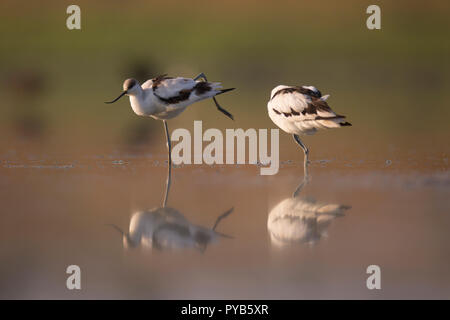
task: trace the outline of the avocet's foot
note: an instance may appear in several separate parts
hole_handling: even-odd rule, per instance
[[[218,110],[224,114],[232,120],[234,120],[234,118],[231,113],[230,113],[222,107],[220,105],[215,97],[212,97],[213,100]],[[196,80],[202,79],[207,82],[208,81],[205,74],[202,72],[193,79]]]

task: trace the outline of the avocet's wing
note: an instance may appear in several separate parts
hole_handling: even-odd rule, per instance
[[[211,83],[202,81],[198,81],[188,78],[179,77],[175,78],[167,77],[166,74],[155,78],[144,83],[142,87],[145,89],[147,88],[152,90],[154,95],[166,104],[175,104],[189,100],[193,102],[202,99],[214,96],[220,92],[220,83]]]
[[[269,105],[275,113],[283,116],[293,121],[317,120],[321,119],[332,118],[338,117],[337,116],[328,105],[326,100],[329,96],[322,96],[319,90],[311,86],[293,87],[283,86],[279,86],[272,91],[271,100],[269,101]]]
[[[183,225],[179,225],[175,223],[168,223],[158,228],[153,235],[152,242],[153,246],[158,249],[162,250],[167,249],[178,249],[189,248],[194,246],[194,241],[191,234],[188,226]]]

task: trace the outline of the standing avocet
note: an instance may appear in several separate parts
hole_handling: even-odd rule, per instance
[[[336,114],[329,106],[326,101],[330,95],[322,96],[320,91],[316,88],[312,86],[293,86],[279,85],[272,90],[270,99],[268,103],[268,114],[272,121],[280,128],[287,133],[292,134],[295,141],[303,150],[305,155],[304,164],[305,175],[307,175],[308,156],[309,150],[300,139],[299,134],[313,135],[319,129],[337,128],[344,126],[351,126],[351,123],[345,121],[345,116]]]
[[[193,79],[180,77],[174,78],[163,75],[147,81],[140,85],[138,81],[134,79],[128,79],[123,82],[123,92],[114,100],[106,103],[114,103],[126,94],[130,97],[130,103],[133,110],[137,115],[151,117],[158,120],[162,120],[164,124],[167,141],[168,153],[168,166],[171,167],[171,146],[167,123],[167,120],[175,117],[185,110],[187,106],[204,99],[213,98],[215,104],[219,111],[220,111],[233,120],[233,116],[219,105],[214,96],[233,90],[235,88],[225,89],[221,89],[220,83],[216,82],[208,82],[205,75],[202,73]]]

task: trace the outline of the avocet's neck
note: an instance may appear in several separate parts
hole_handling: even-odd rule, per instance
[[[136,86],[138,87],[132,91],[134,92],[130,93],[129,92],[130,103],[133,110],[136,114],[142,116],[146,116],[151,115],[153,110],[152,109],[151,96],[150,98],[143,89],[139,86]]]

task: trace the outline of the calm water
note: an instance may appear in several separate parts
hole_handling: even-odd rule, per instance
[[[300,161],[286,162],[276,176],[260,176],[258,167],[251,166],[189,166],[173,169],[172,184],[166,208],[162,206],[166,180],[166,168],[161,157],[157,159],[149,155],[132,156],[117,154],[113,156],[87,156],[68,159],[48,156],[21,157],[4,156],[1,163],[0,180],[2,210],[0,227],[1,249],[0,298],[287,298],[450,298],[450,198],[450,174],[447,157],[438,154],[420,158],[353,160],[314,159],[310,169],[311,180],[302,186],[303,174]],[[82,275],[82,291],[66,290],[66,267],[72,264],[80,265]],[[380,265],[382,275],[382,290],[369,291],[366,287],[366,267],[372,264]]]

